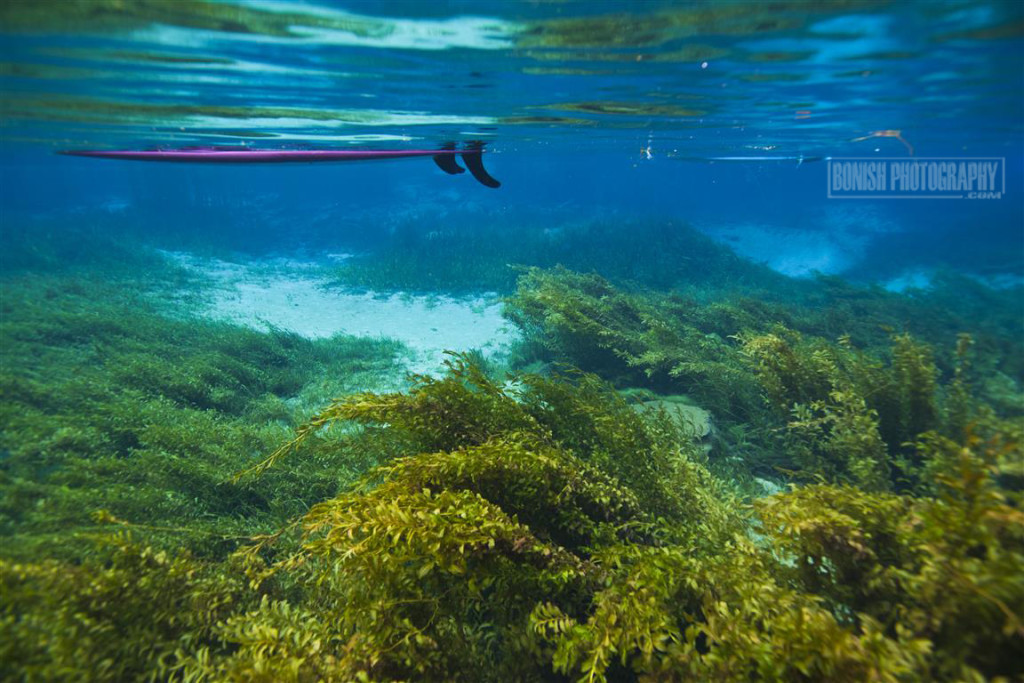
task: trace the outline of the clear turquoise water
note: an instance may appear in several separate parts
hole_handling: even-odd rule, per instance
[[[39,5],[17,0],[3,9],[2,129],[0,205],[12,229],[23,229],[56,210],[132,213],[162,231],[196,230],[255,248],[330,247],[370,235],[394,212],[466,214],[459,222],[506,217],[512,225],[608,215],[686,221],[793,275],[819,270],[888,281],[920,268],[946,267],[1014,280],[1024,269],[1024,210],[1021,203],[1022,97],[1022,21],[1024,6],[1017,2],[809,3],[415,1],[159,3]],[[496,193],[441,173],[425,160],[374,165],[285,168],[169,168],[57,157],[58,149],[247,145],[252,147],[431,148],[445,141],[486,140],[489,168],[505,185]],[[708,162],[709,157],[907,157],[911,148],[917,157],[990,156],[1006,158],[1008,190],[999,200],[895,202],[826,199],[826,164],[791,161]]]
[[[972,680],[1022,677],[1021,436],[1024,432],[1024,3],[1019,0],[670,2],[666,0],[0,0],[0,586],[0,674],[37,680],[245,679],[355,680],[513,680],[506,670],[573,679],[606,666],[610,680],[706,673],[706,680],[883,680]],[[440,171],[428,158],[372,163],[226,166],[124,162],[58,155],[61,150],[225,146],[267,149],[426,149],[482,140],[498,190]],[[832,160],[996,158],[1005,184],[996,198],[829,198]],[[453,350],[474,365],[435,384]],[[249,476],[272,454],[288,454],[262,476]],[[746,502],[789,490],[754,512]],[[607,386],[565,370],[593,371]]]

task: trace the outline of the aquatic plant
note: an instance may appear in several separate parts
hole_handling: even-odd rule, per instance
[[[337,490],[345,471],[354,477],[360,461],[371,465],[374,457],[353,441],[321,454],[321,462],[300,465],[302,472],[276,473],[256,486],[241,489],[224,483],[256,454],[268,451],[327,394],[372,385],[393,374],[400,345],[386,341],[339,337],[315,342],[278,330],[260,332],[222,323],[168,317],[159,295],[176,272],[154,258],[144,283],[115,268],[104,282],[89,268],[5,279],[0,328],[0,453],[0,533],[3,556],[22,560],[45,554],[71,558],[90,551],[90,542],[79,534],[96,529],[91,511],[104,508],[119,518],[168,530],[153,533],[171,547],[186,545],[199,554],[223,554],[235,537],[269,530]],[[325,464],[345,457],[353,469],[328,470]],[[339,378],[324,382],[325,372]]]
[[[562,379],[520,378],[521,405],[537,421],[508,419],[507,393],[455,358],[448,378],[423,381],[406,399],[338,401],[329,411],[329,420],[369,417],[438,439],[429,421],[410,420],[410,413],[435,415],[440,405],[463,405],[467,394],[477,396],[475,424],[532,432],[491,442],[405,458],[370,475],[365,489],[323,505],[305,518],[306,549],[288,561],[308,569],[310,552],[322,561],[328,549],[335,554],[334,574],[345,575],[338,562],[370,563],[364,571],[375,571],[373,586],[413,587],[423,592],[381,604],[430,604],[431,617],[413,608],[389,619],[384,642],[407,651],[400,661],[355,661],[351,675],[368,665],[393,675],[452,675],[454,663],[436,657],[466,644],[465,633],[477,633],[474,619],[502,614],[499,630],[468,659],[539,665],[548,660],[555,671],[601,681],[630,669],[651,675],[683,672],[728,680],[799,675],[857,681],[871,676],[970,675],[972,665],[1005,672],[1014,668],[1006,657],[1021,633],[1010,609],[968,647],[946,642],[935,652],[935,629],[921,627],[912,616],[892,634],[893,613],[904,614],[893,599],[872,588],[870,559],[890,562],[897,542],[921,551],[918,518],[951,505],[1008,532],[1019,515],[1007,505],[978,456],[964,448],[955,479],[948,463],[930,470],[946,494],[922,499],[816,485],[771,498],[758,506],[767,547],[749,544],[738,531],[736,512],[720,504],[722,488],[707,472],[681,486],[691,502],[652,525],[649,513],[672,509],[638,489],[672,475],[666,470],[652,480],[637,480],[621,462],[592,459],[601,429],[615,424],[615,434],[648,430],[652,445],[660,423],[635,425],[591,376],[579,377],[590,392]],[[447,573],[471,586],[489,586],[488,570],[502,577],[492,589],[473,596],[488,606],[458,610],[459,646],[439,624],[454,606],[435,597],[466,594],[446,583],[443,588],[422,579],[445,573],[445,547],[450,537],[461,547]],[[997,540],[1006,532],[989,528],[999,561],[971,579],[1020,601],[1021,538]],[[988,602],[968,588],[949,600],[944,629],[954,626],[959,610],[998,611],[1001,597]],[[971,534],[955,536],[933,528],[924,533],[956,547],[928,548],[934,560],[965,551]],[[495,553],[516,565],[532,565],[535,580],[513,579],[493,566]],[[377,624],[362,623],[366,610],[343,617],[356,633],[375,640]],[[925,587],[935,576],[928,565],[908,564],[904,573]],[[832,556],[805,549],[812,538],[850,557],[834,557],[835,568],[822,575]],[[529,609],[528,631],[537,641],[516,634],[531,600],[542,600]],[[500,676],[541,676],[542,668],[502,670]],[[453,537],[430,526],[454,514]],[[542,405],[559,406],[549,416],[532,410],[539,389]],[[464,520],[475,518],[479,536],[462,536]],[[592,470],[562,449],[573,443],[573,455],[589,453]],[[935,448],[922,441],[927,461],[941,461]],[[964,522],[954,516],[941,520],[947,531]],[[470,498],[445,498],[441,492],[472,492]],[[343,601],[367,600],[366,587]],[[636,446],[619,453],[638,462]],[[601,533],[592,515],[596,512],[608,527]],[[976,483],[962,489],[968,470]],[[587,420],[593,410],[609,417]],[[901,595],[907,606],[921,603]],[[878,552],[867,553],[866,538]],[[543,583],[554,572],[559,580]]]
[[[871,491],[920,485],[924,464],[914,443],[937,431],[962,444],[972,437],[1014,433],[1011,422],[999,418],[971,392],[969,353],[972,341],[970,335],[960,334],[956,348],[955,372],[947,385],[940,384],[930,348],[906,334],[893,335],[889,363],[853,348],[845,337],[836,345],[820,339],[806,339],[790,330],[778,329],[768,334],[742,336],[743,351],[754,367],[769,404],[786,423],[784,447],[807,473],[834,481],[850,482]]]
[[[486,212],[480,210],[456,209],[443,205],[431,212],[393,219],[388,233],[379,236],[376,244],[352,245],[361,252],[336,270],[339,283],[381,291],[421,291],[458,293],[491,291],[507,294],[515,290],[521,266],[552,268],[557,266],[597,273],[615,283],[637,282],[660,289],[699,284],[703,287],[772,286],[784,291],[787,279],[763,266],[743,262],[729,250],[681,222],[669,220],[640,220],[622,215],[586,220],[560,215],[507,215],[506,210]]]
[[[375,393],[401,349],[387,342],[343,338],[313,342],[278,330],[256,331],[162,314],[155,281],[125,301],[123,279],[106,286],[86,269],[6,280],[2,326],[0,506],[0,657],[10,678],[117,681],[135,679],[270,681],[335,680],[976,680],[1024,675],[1017,653],[1024,645],[1024,521],[1020,513],[1024,432],[1013,396],[1016,385],[998,355],[1006,342],[995,330],[958,337],[955,353],[944,340],[856,327],[849,337],[818,334],[845,322],[770,299],[659,294],[560,269],[524,271],[509,313],[552,359],[577,361],[605,377],[548,364],[545,373],[499,378],[472,354],[450,356],[445,376],[415,378],[407,392]],[[651,389],[671,388],[714,412],[711,454],[665,409],[638,409],[636,397],[659,398]],[[742,506],[738,486],[715,472],[781,472],[795,483],[787,490]],[[860,292],[854,309],[875,300]]]
[[[971,438],[966,446],[931,433],[916,444],[921,456],[930,466],[933,495],[919,498],[863,492],[855,488],[824,485],[810,486],[757,503],[765,534],[793,560],[793,568],[804,588],[825,598],[834,612],[853,624],[869,618],[902,637],[929,643],[929,675],[942,680],[967,680],[980,671],[988,675],[1020,673],[1019,649],[1024,640],[1024,519],[1017,498],[1000,490],[993,476],[1000,453],[1013,445]]]
[[[505,314],[523,330],[527,339],[537,340],[558,359],[566,361],[624,385],[637,385],[689,394],[703,406],[717,413],[739,416],[757,410],[759,402],[755,386],[747,375],[741,356],[736,346],[713,329],[723,316],[722,307],[711,307],[707,314],[714,321],[706,321],[696,301],[677,296],[658,298],[622,291],[597,274],[582,275],[559,267],[548,271],[529,269],[521,276],[516,295],[507,299]]]
[[[809,336],[832,340],[848,337],[850,345],[877,354],[890,347],[893,333],[899,330],[933,346],[952,343],[958,333],[969,332],[974,340],[975,352],[974,364],[983,375],[999,370],[1011,377],[1020,377],[1019,364],[1011,340],[1024,333],[1024,327],[1017,313],[1020,291],[992,291],[973,281],[947,273],[939,274],[931,289],[896,295],[876,287],[862,287],[835,277],[819,276],[811,280],[799,281],[759,276],[759,271],[737,259],[731,264],[718,259],[713,268],[728,275],[723,282],[707,276],[702,268],[680,273],[672,283],[657,284],[637,277],[632,285],[619,278],[606,278],[607,294],[628,294],[661,312],[662,323],[676,318],[724,339],[744,331],[768,332],[777,324]],[[564,298],[586,294],[576,273],[564,269],[534,270],[523,272],[511,301],[513,311],[542,287],[563,292]],[[954,366],[941,355],[935,359],[941,372],[951,372]],[[742,292],[729,287],[729,282],[742,282]],[[548,302],[538,301],[536,306],[543,308]]]
[[[117,681],[167,678],[183,648],[193,651],[216,642],[217,623],[259,596],[247,590],[244,576],[227,565],[218,566],[200,562],[185,553],[173,554],[143,546],[122,534],[107,537],[97,548],[98,555],[84,565],[49,560],[23,564],[0,558],[0,659],[4,676],[10,680],[91,681]]]
[[[999,489],[993,464],[1007,447],[997,440],[960,445],[931,432],[916,445],[931,477],[930,489],[919,495],[866,492],[854,487],[816,484],[759,501],[750,521],[724,485],[702,466],[690,441],[664,414],[642,415],[593,375],[524,376],[502,385],[456,355],[443,378],[420,377],[409,393],[355,395],[332,402],[256,471],[262,479],[315,455],[331,442],[312,443],[325,428],[360,422],[370,443],[404,443],[357,484],[319,503],[278,533],[255,538],[222,563],[159,554],[121,540],[112,551],[125,557],[63,573],[57,564],[4,565],[4,628],[11,632],[10,661],[17,672],[53,672],[70,677],[95,669],[97,681],[125,675],[153,675],[195,680],[617,680],[625,678],[884,680],[1018,675],[1024,600],[1024,528],[1015,498]],[[41,644],[76,658],[56,658],[53,670],[40,660]],[[124,584],[125,601],[114,611],[111,588]],[[962,622],[971,624],[970,636],[956,632]]]
[[[879,321],[851,310],[849,321],[863,317],[879,329],[869,333],[858,323],[836,328],[830,312],[815,314],[801,306],[731,297],[710,301],[616,286],[595,274],[584,275],[558,268],[525,270],[516,293],[507,300],[506,313],[523,331],[534,358],[567,362],[600,374],[622,387],[638,386],[664,393],[684,393],[710,412],[719,428],[714,439],[715,466],[732,468],[738,455],[750,467],[767,473],[774,469],[858,484],[872,491],[917,485],[921,464],[911,444],[922,434],[936,429],[962,441],[968,426],[986,424],[986,433],[1005,432],[1013,427],[996,422],[1020,414],[1000,396],[1000,410],[991,412],[987,399],[995,394],[975,378],[1006,364],[1001,354],[1010,338],[985,329],[985,371],[977,366],[979,344],[973,335],[959,334],[956,354],[934,354],[932,346],[907,332],[886,332],[881,320],[885,320],[887,296],[851,290],[841,283],[829,284],[860,309],[875,297],[883,316]],[[822,329],[853,329],[830,340],[813,334]],[[859,346],[854,337],[871,340],[868,346]],[[1002,396],[1020,394],[1016,387]]]

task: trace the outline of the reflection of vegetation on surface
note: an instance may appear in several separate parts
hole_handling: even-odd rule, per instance
[[[187,52],[130,51],[126,50],[64,47],[54,47],[37,50],[41,54],[62,58],[95,62],[121,62],[131,64],[146,64],[220,66],[229,66],[235,63],[232,58]]]
[[[521,35],[520,44],[529,47],[557,47],[562,48],[585,47],[644,48],[655,47],[672,41],[710,35],[746,35],[798,28],[803,24],[797,12],[813,8],[804,3],[783,3],[768,5],[758,3],[730,3],[703,6],[698,8],[682,7],[639,14],[610,14],[549,20],[529,26]],[[787,5],[796,12],[786,15]]]
[[[149,121],[173,122],[191,118],[213,118],[245,120],[283,118],[363,124],[378,122],[389,117],[390,113],[371,110],[335,110],[289,107],[249,107],[176,103],[154,104],[150,102],[119,101],[45,94],[40,97],[13,97],[8,100],[6,115],[14,118],[23,117],[44,120],[66,120],[87,122],[122,123]]]
[[[28,247],[5,242],[3,400],[0,655],[12,676],[45,680],[467,680],[724,680],[973,680],[1024,675],[1018,654],[1024,643],[1024,518],[1022,512],[1020,361],[1005,353],[1020,342],[1006,296],[956,285],[911,299],[822,279],[804,288],[737,261],[693,260],[693,270],[719,268],[702,291],[693,280],[670,296],[562,269],[523,271],[507,310],[528,337],[523,360],[568,361],[596,375],[543,364],[503,382],[465,356],[452,356],[444,377],[418,377],[407,393],[376,393],[398,349],[388,343],[338,338],[322,342],[161,314],[162,281],[177,291],[184,276],[137,249]],[[676,421],[667,393],[684,394],[711,412],[711,424],[695,432]],[[754,490],[752,472],[792,486],[742,505]],[[766,296],[736,296],[732,277]],[[150,274],[143,284],[133,275],[142,263]]]
[[[30,0],[10,0],[0,5],[0,25],[7,31],[67,31],[71,32],[128,30],[158,24],[232,33],[258,34],[281,37],[298,37],[295,27],[314,27],[341,30],[360,35],[375,35],[388,30],[387,22],[366,18],[296,11],[280,12],[239,3],[202,0],[134,0],[128,3],[121,0],[77,0],[61,3],[59,12],[49,3]]]
[[[536,49],[523,51],[524,55],[535,60],[573,62],[585,61],[600,62],[616,62],[625,64],[650,63],[699,63],[703,61],[731,57],[733,52],[722,48],[708,45],[690,44],[682,48],[668,51],[664,50],[644,52],[605,51],[595,50]],[[560,71],[564,74],[587,75],[597,73],[593,70],[565,69]],[[537,68],[525,68],[523,73],[546,73]],[[551,69],[547,73],[557,72]]]
[[[686,108],[668,104],[656,103],[601,102],[579,102],[575,103],[563,103],[548,105],[548,108],[585,113],[633,116],[698,117],[706,115],[707,111],[703,110]]]

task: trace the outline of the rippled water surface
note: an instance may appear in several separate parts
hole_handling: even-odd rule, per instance
[[[875,144],[896,155],[906,151],[896,139],[849,142],[875,130],[912,129],[905,137],[918,148],[985,150],[1020,138],[1022,5],[1012,1],[890,3],[852,0],[840,2],[654,2],[493,1],[211,2],[165,0],[65,2],[12,1],[0,8],[4,139],[48,146],[257,142],[264,145],[434,142],[466,136],[499,139],[506,148],[559,144],[573,148],[640,146],[672,156],[755,153],[826,154],[865,152]]]

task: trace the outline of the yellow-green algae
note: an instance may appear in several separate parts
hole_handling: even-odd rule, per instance
[[[706,290],[699,299],[616,287],[599,277],[560,270],[525,272],[509,308],[534,346],[547,341],[566,358],[617,380],[682,389],[715,417],[711,455],[664,410],[641,411],[597,375],[564,369],[500,380],[466,356],[453,356],[443,377],[417,377],[410,391],[374,393],[357,388],[370,377],[335,385],[341,394],[284,438],[284,425],[297,417],[281,399],[300,389],[304,378],[342,376],[380,361],[377,349],[323,348],[291,336],[165,319],[107,295],[86,265],[67,270],[68,257],[82,252],[61,241],[62,259],[15,245],[5,252],[42,275],[16,285],[21,297],[5,297],[4,459],[0,463],[5,502],[0,567],[0,657],[16,679],[117,681],[143,679],[254,681],[976,680],[1020,677],[1024,634],[1024,517],[1020,509],[1022,420],[1011,403],[990,404],[984,380],[998,367],[1019,378],[1019,359],[1002,357],[1020,340],[999,322],[998,296],[985,298],[991,321],[961,317],[954,348],[945,352],[949,316],[970,308],[971,290],[963,284],[947,318],[920,315],[929,305],[822,279],[834,307],[797,288],[782,301],[730,298]],[[97,254],[118,293],[145,258],[121,243]],[[742,506],[742,469],[792,484],[789,490]],[[925,323],[916,336],[879,328],[894,317]],[[773,280],[756,272],[745,275],[766,288]],[[735,264],[726,277],[745,277]]]
[[[593,376],[521,377],[514,390],[496,384],[463,359],[454,358],[444,379],[421,378],[409,394],[358,394],[332,403],[268,462],[270,473],[287,467],[323,427],[352,421],[405,435],[407,454],[369,472],[360,485],[314,506],[285,534],[258,538],[221,564],[150,550],[123,536],[108,541],[100,563],[64,570],[58,563],[3,564],[6,660],[19,671],[44,676],[89,672],[95,681],[148,675],[237,680],[619,680],[628,670],[643,678],[746,681],[760,678],[826,680],[957,678],[1019,673],[1020,609],[1024,604],[1024,520],[1012,497],[997,486],[989,468],[1006,444],[967,436],[961,443],[932,434],[919,435],[923,490],[914,494],[869,493],[852,486],[813,484],[759,501],[753,514],[745,513],[666,417],[643,418]]]

